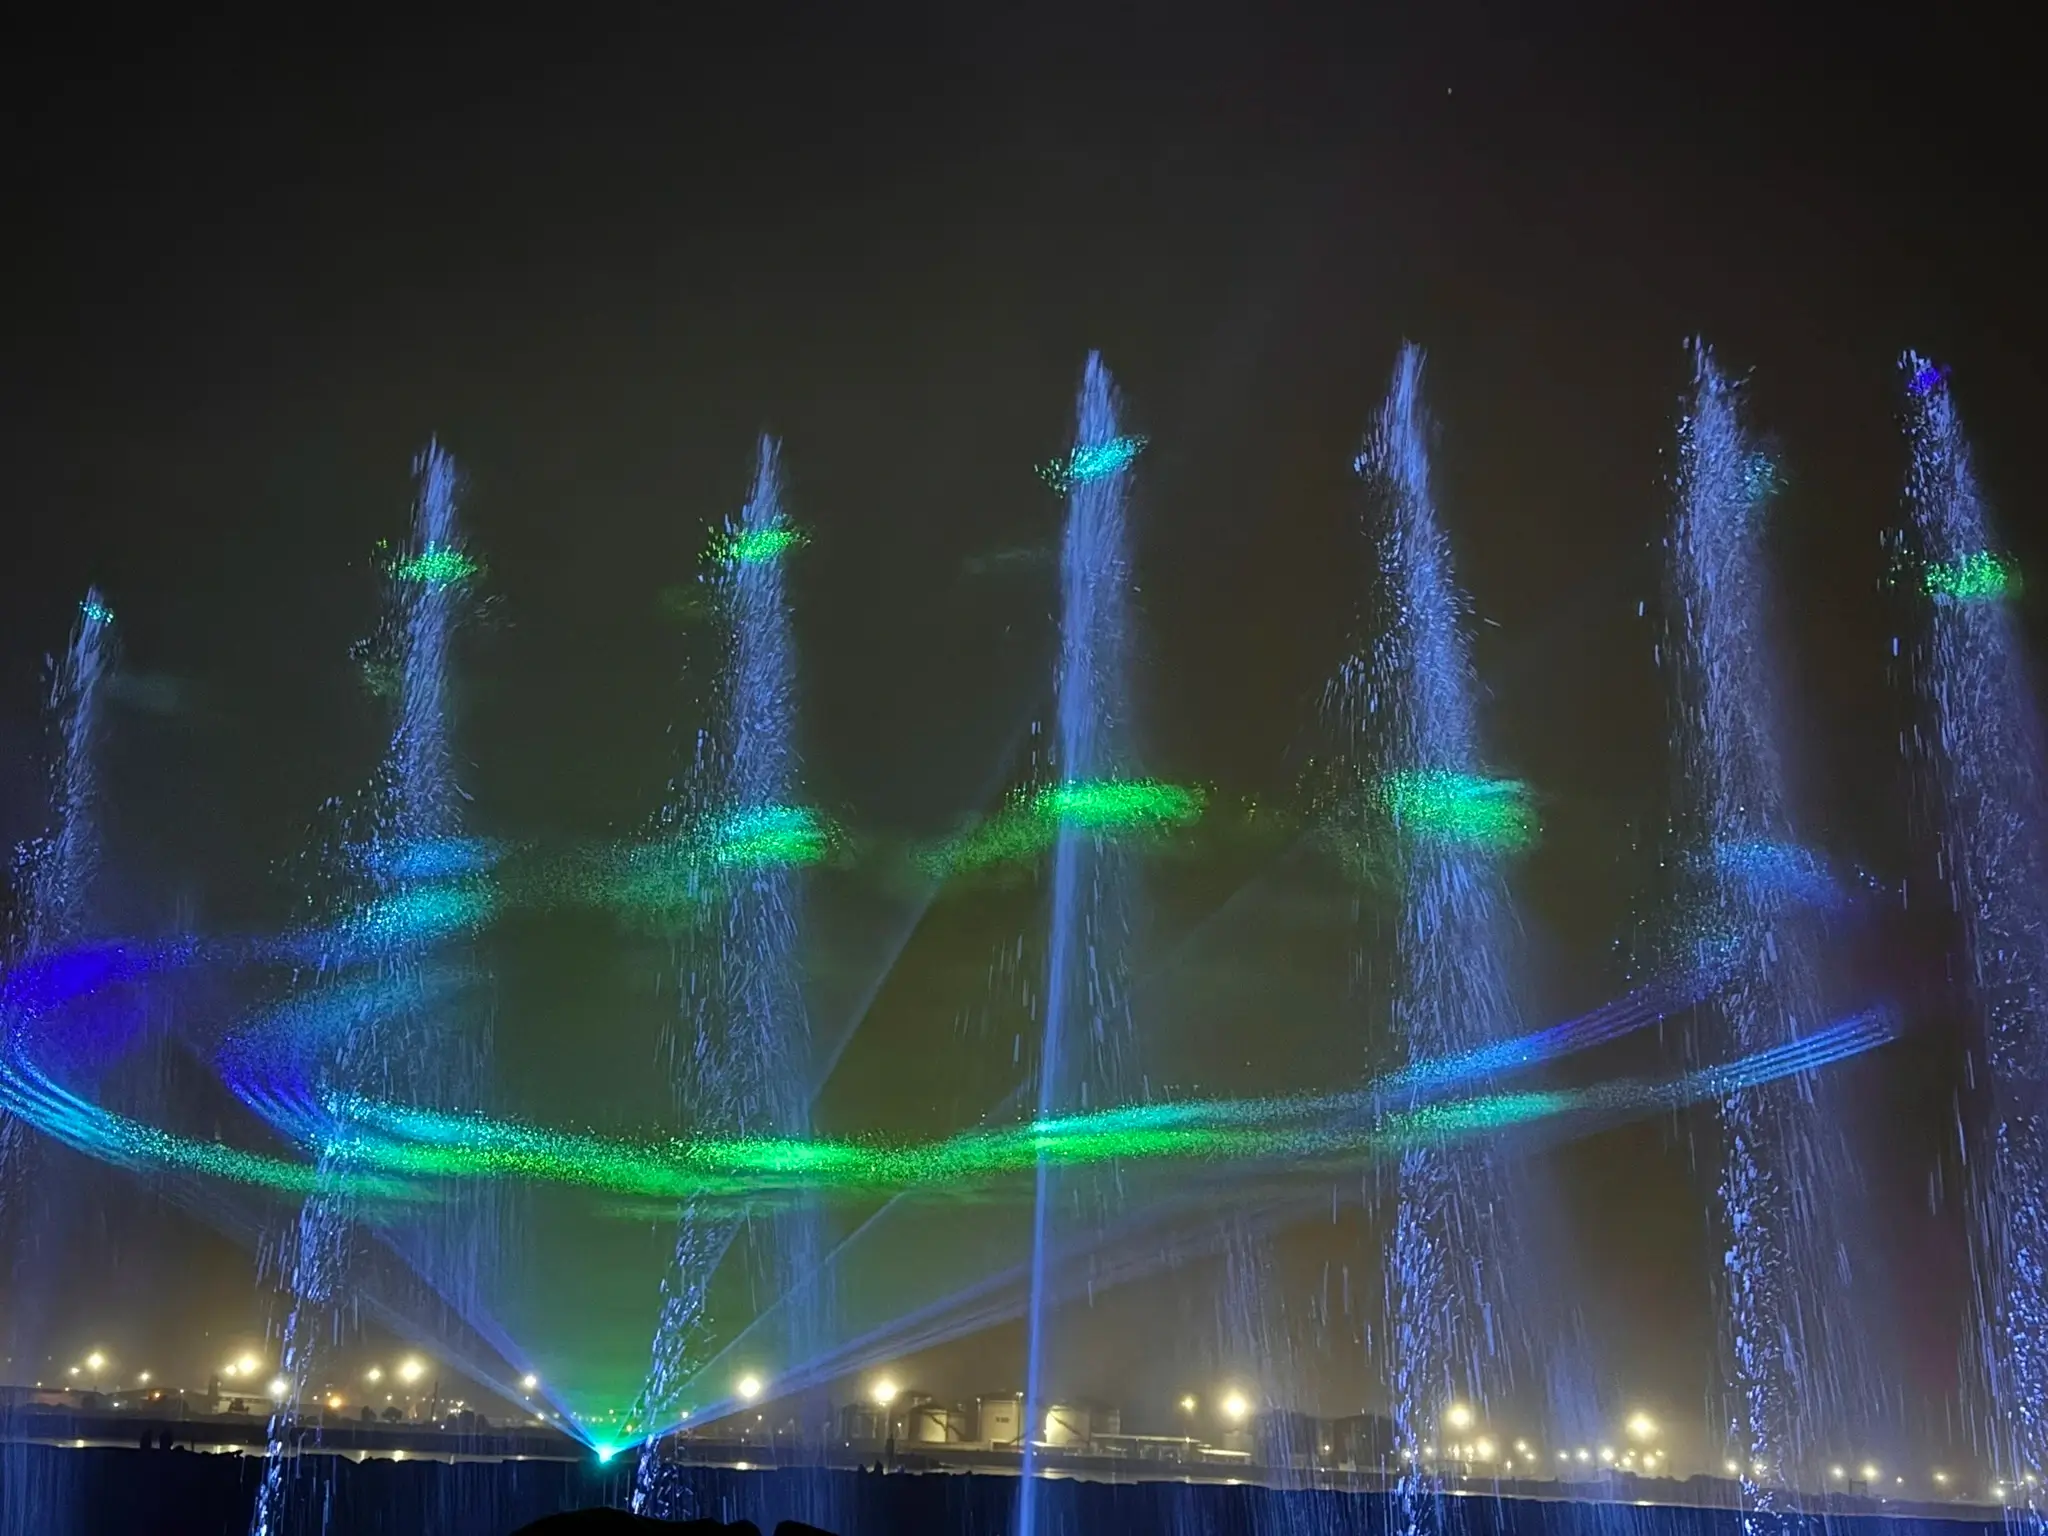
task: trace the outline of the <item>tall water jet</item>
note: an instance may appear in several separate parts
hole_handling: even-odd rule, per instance
[[[57,950],[86,930],[91,886],[100,862],[100,837],[96,809],[99,785],[97,748],[102,724],[104,682],[112,671],[115,647],[112,612],[96,587],[87,591],[63,656],[54,665],[48,704],[53,749],[50,758],[50,830],[18,850],[15,877],[21,896],[20,960]],[[0,1211],[7,1205],[20,1127],[15,1118],[0,1107]]]
[[[1689,884],[1680,894],[1694,969],[1726,978],[1709,1011],[1731,1051],[1747,1053],[1779,1046],[1819,1029],[1825,1023],[1816,921],[1773,880],[1753,877],[1757,851],[1797,849],[1772,630],[1764,536],[1778,475],[1742,420],[1739,383],[1724,376],[1704,342],[1694,342],[1692,391],[1680,427],[1668,552],[1677,680],[1681,829]],[[1746,1529],[1773,1525],[1845,1403],[1856,1402],[1861,1363],[1840,1316],[1830,1321],[1819,1300],[1847,1293],[1850,1244],[1842,1209],[1855,1181],[1841,1158],[1840,1132],[1826,1122],[1809,1076],[1721,1101],[1720,1209],[1731,1459],[1740,1462]]]
[[[1504,857],[1526,834],[1518,787],[1486,779],[1462,600],[1431,488],[1423,349],[1410,343],[1403,347],[1386,401],[1354,464],[1372,499],[1368,521],[1386,604],[1386,619],[1368,652],[1347,662],[1329,691],[1325,708],[1351,759],[1352,792],[1388,823],[1401,879],[1390,1015],[1395,1051],[1409,1065],[1469,1050],[1515,1033],[1518,1018],[1508,985]],[[1404,1458],[1397,1486],[1397,1517],[1404,1533],[1439,1524],[1438,1488],[1414,1449],[1435,1438],[1439,1414],[1459,1398],[1485,1399],[1498,1373],[1502,1300],[1495,1257],[1510,1245],[1503,1225],[1511,1216],[1497,1168],[1482,1152],[1423,1142],[1401,1153],[1396,1172],[1396,1211],[1385,1257],[1386,1366],[1396,1440]]]
[[[83,598],[67,647],[54,666],[48,702],[51,737],[48,831],[19,850],[15,871],[23,912],[16,960],[25,961],[63,949],[91,931],[93,889],[100,864],[99,763],[105,684],[114,667],[116,647],[111,610],[96,587]],[[21,1121],[7,1108],[16,1088],[15,1054],[21,1043],[15,1017],[0,1017],[0,1211],[10,1243],[35,1242],[17,1223],[32,1227],[36,1218],[13,1199],[18,1184],[25,1189]],[[24,1464],[23,1449],[9,1424],[8,1445],[0,1457],[0,1531],[38,1531],[61,1528],[65,1515],[53,1502],[62,1494],[42,1486]],[[10,1358],[30,1358],[36,1324],[26,1321],[33,1311],[17,1288],[8,1320]]]
[[[1935,782],[1941,872],[1960,920],[1968,991],[1981,1025],[1990,1114],[1988,1135],[1969,1158],[1976,1321],[1993,1422],[1987,1427],[1994,1476],[2025,1502],[2008,1514],[2039,1530],[2045,1514],[2028,1476],[2048,1463],[2048,759],[2018,618],[2008,600],[2020,590],[2016,568],[2000,550],[1959,417],[1940,370],[1910,351],[1902,357],[1911,463],[1906,487],[1908,584],[1920,601],[1921,627],[1910,657],[1922,708],[1913,736]]]
[[[781,849],[777,828],[810,823],[799,812],[796,669],[784,556],[800,541],[783,506],[779,443],[764,434],[748,499],[718,540],[709,579],[728,631],[712,730],[699,741],[696,761],[666,819],[710,824],[748,856],[694,861],[688,875],[722,914],[708,936],[686,936],[681,959],[680,1014],[674,1047],[679,1105],[692,1127],[744,1137],[801,1139],[809,1133],[812,1084],[811,1035],[799,968],[801,892],[796,860]],[[635,1415],[655,1436],[678,1420],[677,1393],[701,1361],[697,1347],[707,1330],[706,1290],[734,1232],[732,1217],[683,1205],[673,1263],[666,1278],[647,1385]],[[818,1263],[818,1210],[801,1199],[760,1224],[748,1217],[756,1285],[772,1301],[804,1294],[785,1309],[788,1364],[804,1365],[824,1335],[816,1287],[802,1287]],[[634,1507],[656,1515],[672,1513],[673,1488],[662,1475],[659,1443],[652,1437],[641,1444]]]
[[[1084,795],[1089,786],[1130,776],[1135,769],[1128,695],[1131,566],[1127,514],[1132,462],[1144,440],[1119,433],[1119,396],[1099,354],[1088,355],[1079,392],[1073,448],[1053,476],[1068,494],[1061,553],[1061,599],[1053,769],[1064,801]],[[1080,815],[1062,815],[1054,847],[1044,1014],[1037,1064],[1036,1111],[1039,1119],[1129,1101],[1136,1074],[1128,994],[1132,866],[1111,829]],[[1039,1493],[1034,1438],[1042,1418],[1049,1274],[1068,1224],[1101,1223],[1111,1215],[1117,1193],[1113,1174],[1056,1169],[1041,1157],[1035,1175],[1022,1460],[1017,1529],[1021,1536],[1038,1536]]]
[[[398,665],[392,735],[372,797],[367,844],[350,850],[349,884],[371,898],[359,911],[390,914],[394,898],[437,878],[418,879],[418,850],[445,846],[460,835],[459,792],[452,776],[447,723],[450,638],[477,567],[458,540],[456,463],[435,441],[415,461],[413,539],[386,572]],[[382,1100],[395,1097],[467,1109],[477,1089],[481,1063],[475,1042],[447,1039],[447,1023],[426,1006],[426,948],[449,935],[447,925],[398,926],[374,918],[340,925],[333,952],[317,957],[315,986],[367,949],[370,965],[395,987],[399,1002],[344,1019],[328,1049],[323,1086],[328,1093]],[[277,1258],[290,1294],[263,1476],[252,1514],[252,1536],[269,1536],[285,1528],[295,1457],[289,1454],[291,1428],[323,1347],[337,1341],[343,1322],[338,1292],[346,1274],[356,1210],[349,1193],[350,1136],[329,1135],[316,1150],[321,1186],[305,1200]],[[478,1252],[474,1206],[450,1219],[472,1229],[437,1234],[468,1261],[449,1266],[441,1253],[427,1260],[458,1307],[475,1301],[475,1288],[491,1255]]]

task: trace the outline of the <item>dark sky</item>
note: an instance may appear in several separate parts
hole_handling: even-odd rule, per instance
[[[1156,772],[1268,797],[1290,784],[1363,595],[1347,466],[1404,336],[1428,345],[1442,507],[1480,625],[1476,652],[1495,758],[1540,788],[1552,834],[1519,876],[1531,1015],[1550,1018],[1613,994],[1644,871],[1634,844],[1664,814],[1668,729],[1649,620],[1684,337],[1701,333],[1754,378],[1754,415],[1784,459],[1780,575],[1811,841],[1901,875],[1911,870],[1876,538],[1898,504],[1895,354],[1909,344],[1945,360],[2021,560],[2043,567],[2033,429],[2045,411],[2039,222],[2016,35],[1960,12],[1777,8],[1133,6],[584,11],[564,20],[373,29],[359,13],[59,31],[10,49],[0,420],[9,590],[0,618],[0,831],[34,827],[39,671],[88,580],[105,586],[159,707],[124,712],[111,770],[123,920],[161,921],[180,899],[223,923],[276,917],[274,862],[298,844],[315,804],[368,772],[380,729],[345,655],[372,620],[371,544],[401,531],[411,453],[437,432],[468,472],[467,516],[498,602],[464,651],[462,741],[478,824],[504,836],[600,836],[647,816],[692,714],[676,675],[690,648],[655,601],[743,492],[755,432],[784,435],[796,515],[816,532],[798,575],[807,754],[815,793],[871,828],[929,833],[987,802],[1046,695],[1048,579],[967,579],[963,560],[1050,539],[1058,510],[1029,471],[1063,446],[1080,359],[1100,347],[1150,440],[1138,499],[1146,741]],[[1613,1386],[1698,1420],[1711,1367],[1709,1175],[1691,1169],[1683,1126],[1622,1131],[1541,1161]],[[1251,874],[1159,870],[1153,969],[1207,1003],[1162,1071],[1210,1087],[1318,1087],[1356,1061],[1325,904],[1261,884],[1204,964],[1235,976],[1211,986],[1174,940]],[[989,958],[1025,921],[1003,903],[940,911],[906,946],[827,1106],[844,1129],[957,1124],[1007,1061],[1012,1029],[990,1022]],[[1915,1029],[1842,1096],[1889,1252],[1947,1237],[1955,1214],[1925,1214],[1961,1045],[1921,959],[1895,963]],[[1078,1320],[1073,1384],[1156,1414],[1190,1376],[1251,1365],[1177,1356],[1132,1317],[1215,1336],[1193,1280]],[[168,1215],[113,1245],[127,1280],[229,1332],[260,1313],[232,1256]],[[612,1091],[626,1047],[550,1077],[550,1030],[503,1004],[519,1111],[631,1118]],[[1901,1418],[1951,1395],[1962,1298],[1953,1250],[1895,1346]],[[542,988],[600,1007],[650,963],[572,931]],[[965,1393],[1013,1373],[993,1345],[931,1363],[935,1383]],[[1245,1024],[1277,1001],[1314,1048],[1248,1044]],[[1360,1237],[1323,1230],[1281,1267],[1298,1279]],[[1364,1369],[1322,1372],[1334,1407],[1367,1395]],[[849,960],[848,997],[889,960],[878,942]],[[918,1043],[950,1038],[959,1077]]]

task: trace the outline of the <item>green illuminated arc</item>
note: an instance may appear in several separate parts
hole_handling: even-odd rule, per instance
[[[934,1143],[893,1143],[877,1138],[838,1140],[711,1138],[646,1141],[604,1137],[362,1099],[335,1099],[328,1108],[340,1119],[361,1129],[345,1144],[346,1161],[414,1178],[505,1177],[594,1188],[612,1195],[666,1198],[742,1199],[798,1190],[860,1195],[957,1192],[1038,1168],[1132,1161],[1315,1162],[1375,1157],[1404,1147],[1522,1125],[1591,1105],[1582,1093],[1519,1093],[1486,1096],[1383,1115],[1361,1125],[1201,1124],[1232,1105],[1172,1103],[968,1132]],[[1300,1108],[1282,1099],[1269,1105],[1282,1119]]]

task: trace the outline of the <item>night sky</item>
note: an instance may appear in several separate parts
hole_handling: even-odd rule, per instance
[[[110,924],[275,924],[317,805],[370,773],[384,727],[347,654],[375,619],[374,541],[403,534],[412,454],[434,433],[459,457],[492,602],[462,644],[457,719],[472,826],[491,835],[557,840],[624,835],[654,810],[704,690],[703,645],[659,603],[745,492],[755,433],[783,435],[794,514],[814,535],[795,568],[807,776],[814,798],[880,839],[938,834],[1015,782],[1050,699],[1050,563],[976,574],[978,558],[1051,546],[1061,507],[1031,471],[1065,447],[1082,358],[1099,347],[1148,437],[1136,494],[1143,740],[1154,773],[1284,801],[1311,751],[1321,686],[1371,617],[1350,463],[1404,337],[1427,345],[1440,503],[1472,605],[1486,731],[1495,765],[1537,786],[1547,836],[1518,871],[1525,1011],[1540,1023],[1621,991],[1671,790],[1658,550],[1687,336],[1754,374],[1751,410],[1786,471],[1775,546],[1808,841],[1897,881],[1926,875],[1909,814],[1879,534],[1898,511],[1897,352],[1910,345],[1944,361],[2020,565],[2047,571],[2034,426],[2047,413],[2038,206],[2015,37],[1947,13],[1850,12],[1804,21],[1719,7],[1130,7],[772,8],[376,31],[358,14],[63,31],[11,49],[0,415],[9,600],[0,609],[0,835],[38,829],[41,667],[93,581],[118,612],[129,679],[109,747]],[[1362,1069],[1385,1006],[1347,994],[1348,899],[1270,856],[1234,851],[1149,867],[1140,1010],[1155,1083],[1216,1093],[1328,1088]],[[1839,956],[1842,994],[1891,996],[1907,1037],[1842,1074],[1838,1097],[1885,1283],[1861,1298],[1891,1386],[1887,1455],[1946,1438],[1966,1302],[1952,1132],[1966,1022],[1941,983],[1949,934],[1930,910]],[[846,874],[817,897],[819,1034],[860,1026],[819,1111],[829,1130],[939,1134],[1007,1093],[1019,1013],[992,958],[1038,919],[1032,892],[942,898],[906,940],[902,899]],[[1714,1365],[1711,1127],[1691,1119],[1637,1126],[1536,1158],[1561,1275],[1588,1325],[1604,1392],[1703,1425]],[[73,1213],[15,1256],[14,1347],[28,1317],[59,1362],[108,1323],[191,1375],[268,1315],[243,1248],[114,1174],[53,1151],[39,1167]],[[1262,1365],[1219,1334],[1215,1267],[1191,1261],[1067,1320],[1057,1391],[1113,1396],[1140,1429],[1226,1374],[1333,1412],[1378,1401],[1377,1374],[1346,1321],[1313,1348],[1303,1310],[1330,1263],[1376,1294],[1370,1230],[1354,1219],[1299,1228],[1278,1244],[1274,1280],[1311,1363]],[[620,1128],[653,1114],[658,947],[570,921],[530,925],[498,967],[496,1025],[506,1112]],[[910,1373],[946,1395],[1017,1385],[1015,1332],[950,1345]],[[205,1085],[173,1063],[164,1100]],[[571,1241],[535,1214],[533,1246]]]

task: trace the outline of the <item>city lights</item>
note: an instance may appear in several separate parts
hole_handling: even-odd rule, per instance
[[[1250,1410],[1249,1402],[1241,1392],[1232,1391],[1223,1399],[1222,1408],[1225,1416],[1234,1423],[1240,1423],[1245,1419]]]
[[[418,1358],[408,1358],[399,1366],[399,1375],[402,1381],[408,1384],[416,1383],[424,1374],[426,1367]]]
[[[1865,1463],[1860,1470],[1862,1478],[1867,1481],[1874,1481],[1880,1476],[1880,1469],[1873,1463]]]
[[[747,1402],[752,1402],[759,1398],[763,1390],[763,1384],[759,1377],[751,1373],[740,1378],[736,1385],[740,1397]]]
[[[275,1400],[281,1401],[290,1395],[291,1386],[288,1380],[280,1375],[269,1382],[267,1390],[269,1396]]]
[[[880,1406],[887,1408],[894,1400],[899,1392],[896,1384],[885,1377],[876,1383],[872,1390],[873,1400]]]
[[[344,1399],[338,1394],[330,1394],[326,1400],[326,1405],[329,1410],[340,1410],[344,1405]]]
[[[539,1379],[537,1374],[529,1372],[521,1378],[521,1387],[524,1392],[531,1393],[539,1387]]]
[[[107,1362],[105,1355],[96,1349],[86,1357],[85,1363],[86,1369],[96,1375],[105,1369]]]
[[[374,1385],[382,1381],[384,1374],[380,1366],[372,1366],[366,1373],[365,1378],[367,1382]]]
[[[1739,1475],[1741,1469],[1738,1462],[1732,1459],[1725,1462],[1725,1471],[1730,1475]]]
[[[1198,1406],[1198,1402],[1195,1396],[1189,1394],[1184,1396],[1179,1400],[1179,1405],[1182,1411],[1191,1414],[1195,1412]]]
[[[1841,1466],[1837,1465],[1830,1468],[1830,1475],[1832,1479],[1839,1480],[1845,1477],[1845,1469]]]
[[[1473,1422],[1472,1409],[1461,1403],[1453,1403],[1445,1410],[1444,1423],[1452,1429],[1462,1430],[1470,1427]]]
[[[139,1373],[136,1379],[138,1384],[143,1385],[147,1385],[151,1379],[151,1373],[145,1370]]]
[[[1629,1418],[1625,1427],[1629,1437],[1639,1440],[1647,1440],[1655,1436],[1657,1428],[1655,1421],[1646,1413],[1638,1411]]]

